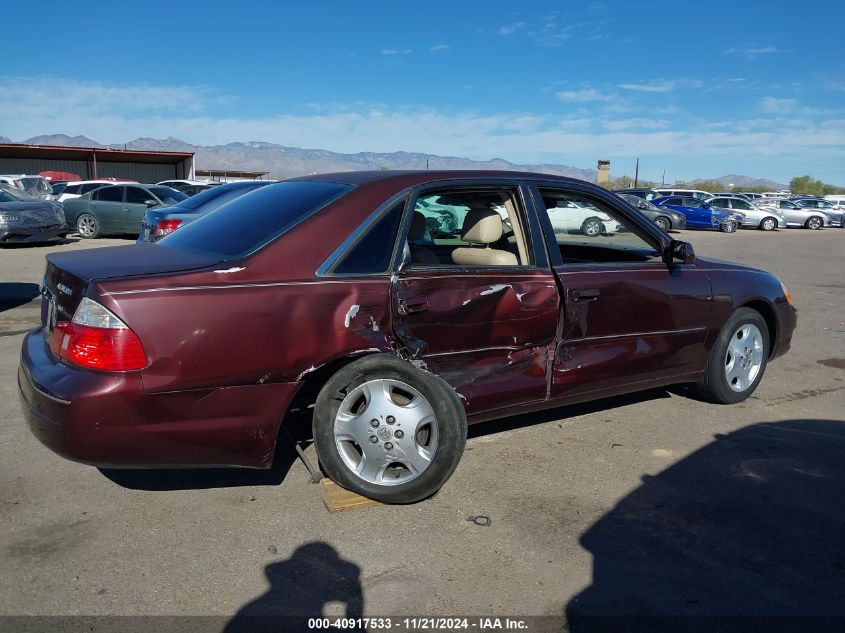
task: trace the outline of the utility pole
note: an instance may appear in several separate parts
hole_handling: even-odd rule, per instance
[[[426,161],[426,170],[429,170],[429,159],[427,156]]]
[[[666,174],[665,168],[663,171],[661,184],[664,185],[665,185],[665,172]]]
[[[638,185],[639,162],[639,159],[637,156],[636,163],[635,172],[635,176],[634,187],[636,188]]]

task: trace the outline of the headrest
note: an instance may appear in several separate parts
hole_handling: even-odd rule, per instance
[[[426,218],[421,212],[417,211],[413,213],[411,225],[409,231],[408,240],[413,241],[421,239],[424,237],[426,229]]]
[[[468,212],[465,218],[462,229],[461,236],[465,242],[481,244],[489,244],[497,241],[501,238],[503,233],[502,218],[498,213],[488,208],[471,208]]]

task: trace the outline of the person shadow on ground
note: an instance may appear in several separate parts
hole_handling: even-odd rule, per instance
[[[243,606],[227,624],[224,633],[256,633],[288,631],[296,632],[314,630],[315,626],[309,626],[309,619],[323,617],[357,619],[363,617],[363,598],[359,566],[341,558],[335,549],[325,542],[311,542],[299,547],[288,560],[268,565],[264,570],[271,587],[263,595]],[[331,602],[345,603],[346,614],[324,614],[324,607]],[[353,627],[344,630],[359,630]]]

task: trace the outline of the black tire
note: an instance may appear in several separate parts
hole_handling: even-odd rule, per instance
[[[726,221],[719,225],[719,230],[724,233],[733,233],[737,232],[738,228],[738,224],[735,222]]]
[[[765,217],[760,223],[759,228],[764,231],[771,231],[777,228],[778,224],[777,220],[772,217]]]
[[[824,223],[822,218],[817,216],[810,216],[805,223],[804,228],[811,230],[816,230],[821,229]]]
[[[740,308],[730,317],[723,327],[709,355],[704,375],[700,381],[694,386],[699,397],[710,402],[721,404],[732,404],[740,402],[749,397],[757,388],[765,372],[770,349],[770,334],[765,321],[758,311],[748,308]],[[728,346],[740,328],[747,324],[751,324],[757,327],[762,334],[762,358],[761,365],[754,379],[747,388],[742,391],[735,391],[729,387],[726,372],[726,360],[728,356]]]
[[[325,473],[339,485],[367,497],[388,503],[413,503],[429,497],[438,491],[450,477],[459,463],[466,443],[467,427],[465,410],[455,391],[440,377],[420,370],[404,360],[389,354],[374,354],[354,361],[333,375],[319,393],[314,409],[313,432],[316,450]],[[392,485],[382,485],[368,481],[354,473],[341,456],[335,441],[335,418],[345,396],[357,387],[367,382],[382,379],[400,381],[417,390],[428,402],[434,411],[438,437],[437,446],[427,467],[411,481]]]
[[[581,230],[582,234],[588,237],[596,237],[604,232],[604,226],[602,222],[599,218],[592,217],[586,219],[582,225]]]
[[[671,227],[671,220],[664,216],[660,216],[654,220],[654,223],[662,229],[668,231]]]
[[[87,213],[84,213],[77,217],[76,224],[77,232],[82,239],[93,239],[98,238],[101,234],[101,227],[97,218],[91,214]]]

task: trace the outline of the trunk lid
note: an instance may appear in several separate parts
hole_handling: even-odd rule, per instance
[[[88,284],[93,280],[98,280],[171,273],[200,269],[222,262],[221,256],[168,249],[154,244],[95,248],[79,251],[47,254],[47,267],[42,289],[44,300],[42,304],[42,325],[52,328],[56,321],[71,320],[74,312],[85,294]]]

